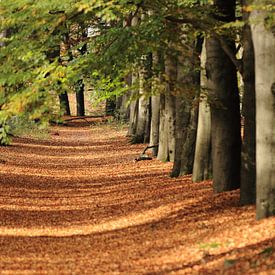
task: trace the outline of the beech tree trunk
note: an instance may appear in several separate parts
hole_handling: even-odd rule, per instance
[[[200,77],[201,85],[201,90],[199,106],[198,123],[196,142],[194,164],[193,166],[192,179],[193,182],[198,182],[203,181],[208,179],[212,177],[211,160],[211,122],[210,107],[208,103],[208,87],[205,69],[206,55],[205,42],[202,49],[201,58],[201,79]]]
[[[163,94],[160,94],[160,113],[159,132],[159,141],[158,152],[157,157],[159,160],[164,162],[169,161],[168,144],[168,132],[166,114],[165,97],[167,97]]]
[[[275,37],[272,29],[268,29],[268,25],[266,23],[267,14],[263,11],[258,11],[256,10],[251,13],[252,32],[255,54],[256,95],[256,187],[257,191],[256,206],[256,211],[257,219],[260,219],[275,215],[275,106]],[[259,1],[254,1],[253,4],[259,4]]]
[[[238,89],[236,67],[222,49],[220,39],[214,36],[206,38],[207,65],[206,66],[209,83],[209,92],[211,103],[211,140],[212,150],[213,172],[213,186],[215,192],[222,192],[240,188],[240,162],[241,150],[240,115],[240,106]],[[231,0],[215,0],[216,8],[223,14],[222,20],[229,22],[235,20],[235,1]],[[222,38],[223,42],[235,52],[235,43],[227,38]]]
[[[145,138],[146,134],[146,127],[147,123],[146,122],[148,117],[149,107],[148,90],[147,92],[148,86],[146,83],[146,69],[144,64],[139,70],[139,96],[138,107],[137,124],[136,131],[132,139],[133,144],[134,143],[144,143]]]
[[[176,85],[178,86],[175,105],[175,156],[174,163],[172,171],[170,175],[172,177],[178,177],[181,173],[181,168],[185,165],[181,162],[187,159],[183,160],[183,149],[187,140],[188,132],[188,126],[190,122],[191,115],[192,101],[189,97],[188,93],[190,93],[189,89],[185,87],[188,83],[191,87],[193,79],[188,72],[188,67],[191,71],[190,66],[191,66],[190,57],[179,56],[177,64],[177,74]]]
[[[162,161],[169,161],[173,162],[175,155],[175,131],[176,115],[175,111],[176,103],[176,99],[173,93],[175,92],[175,85],[177,78],[177,61],[175,57],[171,54],[166,54],[165,59],[165,72],[168,79],[166,86],[165,95],[164,97],[161,97],[160,112],[160,141],[159,146],[158,159]]]
[[[254,50],[251,31],[250,24],[245,24],[243,32],[243,74],[244,90],[242,106],[242,110],[244,121],[244,131],[242,148],[241,161],[241,180],[240,197],[240,201],[242,205],[252,204],[256,204],[256,124],[255,87],[255,71]],[[244,21],[248,21],[249,13],[244,12],[243,18],[244,16]],[[243,0],[243,6],[248,5],[250,1]]]
[[[84,84],[83,80],[78,80],[76,86],[75,85],[76,94],[76,98],[77,112],[77,116],[85,116],[85,111],[84,94]]]
[[[139,103],[139,99],[137,99],[138,92],[134,87],[136,84],[138,78],[136,73],[132,73],[131,81],[132,83],[132,91],[130,92],[131,96],[130,95],[131,101],[129,108],[129,126],[127,136],[132,137],[136,134],[137,125],[138,117]]]
[[[178,56],[177,73],[177,82],[178,86],[177,90],[176,107],[176,138],[175,159],[171,175],[173,178],[182,175],[191,174],[193,169],[196,137],[198,113],[197,95],[197,91],[200,84],[200,76],[196,69],[196,65],[200,66],[198,57],[201,52],[201,40],[197,39],[191,43],[189,41],[185,41],[186,45],[193,49],[187,53],[182,53]]]
[[[196,137],[197,130],[198,114],[198,106],[196,103],[196,98],[195,98],[190,110],[190,118],[186,134],[185,143],[184,141],[181,157],[181,161],[180,174],[181,176],[189,174],[191,174],[193,169],[195,151]]]
[[[70,116],[71,114],[69,102],[68,95],[66,91],[64,92],[63,93],[59,95],[60,107],[61,112],[63,112],[65,116],[66,115]]]
[[[159,132],[160,114],[160,95],[155,95],[151,97],[151,113],[152,111],[151,120],[150,138],[150,142],[149,143],[151,146],[160,144],[159,143]],[[157,156],[158,152],[158,147],[156,147],[152,149],[152,154],[155,158]]]

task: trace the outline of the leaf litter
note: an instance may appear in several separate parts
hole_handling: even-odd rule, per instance
[[[90,124],[86,124],[81,121],[69,121],[66,127],[58,126],[52,127],[50,136],[45,140],[36,139],[31,137],[15,138],[13,146],[0,147],[1,156],[0,167],[0,274],[275,274],[275,218],[255,221],[255,206],[239,206],[239,190],[220,194],[213,194],[211,180],[192,184],[190,176],[170,178],[171,163],[162,163],[156,159],[145,161],[133,162],[142,151],[145,145],[132,145],[127,141],[125,128],[103,123],[98,119],[89,118]]]

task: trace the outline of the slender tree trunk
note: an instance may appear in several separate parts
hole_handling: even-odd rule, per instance
[[[176,97],[175,108],[175,157],[173,166],[172,171],[170,175],[172,177],[177,177],[179,176],[181,172],[182,162],[182,156],[184,145],[186,141],[187,135],[188,130],[187,130],[190,120],[191,102],[189,102],[185,97],[184,99],[184,95],[179,95]]]
[[[162,94],[160,94],[160,113],[159,132],[159,140],[158,153],[157,157],[159,160],[164,162],[169,161],[168,146],[168,131],[166,115],[166,108],[165,104],[166,100],[165,99],[166,95]]]
[[[144,143],[149,143],[150,141],[151,124],[152,113],[151,98],[151,96],[147,101],[147,110],[146,123],[145,128]]]
[[[160,110],[161,114],[160,121],[160,141],[159,146],[158,159],[165,161],[169,161],[173,162],[175,155],[175,128],[176,116],[175,109],[176,99],[174,94],[175,90],[175,85],[177,77],[177,61],[175,57],[171,54],[167,54],[165,57],[165,72],[168,78],[168,81],[166,85],[166,89],[164,99],[164,104],[162,103],[163,98],[161,96],[161,106]],[[162,119],[166,120],[163,123]],[[164,110],[162,109],[164,105]]]
[[[251,12],[252,32],[255,54],[256,95],[256,178],[256,186],[257,192],[256,205],[257,219],[259,219],[275,215],[275,106],[275,38],[274,33],[266,24],[267,13],[263,11],[255,11]],[[259,4],[259,1],[254,1],[253,4]]]
[[[215,37],[210,37],[206,40],[207,62],[207,74],[209,81],[209,92],[211,103],[211,134],[213,169],[213,185],[215,192],[220,192],[227,191],[239,188],[240,184],[240,164],[241,147],[240,124],[240,106],[236,70],[235,66],[223,50],[219,39]],[[235,17],[235,1],[231,0],[215,0],[216,6],[223,15],[222,19],[227,22],[233,21]],[[228,39],[230,38],[222,38],[224,43],[235,52],[235,42]]]
[[[77,112],[77,116],[85,116],[85,111],[84,94],[84,84],[83,80],[78,80],[77,83],[75,87],[76,92],[76,96]]]
[[[161,83],[163,83],[162,74],[164,70],[163,61],[163,60],[160,53],[156,52],[152,54],[152,68],[156,75],[154,80],[152,83],[152,91],[153,95],[151,97],[151,107],[152,115],[151,119],[150,140],[150,145],[158,145],[159,143],[160,125],[160,94],[162,93],[161,88]],[[157,146],[152,149],[152,155],[157,158],[158,152],[158,147],[160,146]]]
[[[106,101],[105,110],[105,114],[108,115],[114,116],[115,115],[116,107],[116,102],[115,98],[108,98]]]
[[[150,139],[150,145],[158,145],[159,143],[159,132],[160,114],[160,95],[155,95],[151,97],[151,109],[152,115],[151,120]],[[158,147],[156,147],[152,149],[152,154],[155,158],[157,156],[158,152]]]
[[[64,92],[63,93],[59,95],[60,107],[61,112],[63,112],[65,116],[66,115],[70,116],[71,114],[69,102],[68,95],[66,91]]]
[[[212,175],[211,166],[211,124],[210,107],[208,103],[208,90],[207,79],[205,73],[206,54],[205,43],[204,43],[201,55],[201,79],[200,77],[201,85],[201,92],[199,105],[198,124],[195,152],[194,164],[193,168],[192,179],[193,182],[198,182],[209,179]]]
[[[137,126],[135,134],[131,141],[134,143],[143,143],[144,141],[146,129],[146,123],[148,108],[148,98],[146,98],[145,78],[145,74],[144,71],[140,71],[139,78],[139,94],[138,109]]]
[[[190,118],[189,123],[187,129],[185,141],[183,147],[181,156],[181,160],[180,175],[184,175],[191,174],[193,169],[195,152],[196,138],[197,129],[198,117],[198,109],[197,98],[195,98],[192,106],[190,112]]]
[[[131,96],[131,92],[129,91],[127,92],[121,96],[117,97],[116,102],[116,108],[118,119],[124,121],[128,121],[130,117],[130,108],[129,103]],[[132,76],[133,75],[129,74],[125,77],[125,83],[126,87],[130,88],[132,84]]]
[[[256,120],[255,91],[255,71],[254,50],[251,31],[250,25],[248,23],[244,26],[243,35],[243,76],[244,88],[243,101],[242,108],[244,120],[244,132],[242,148],[241,163],[241,178],[240,201],[242,205],[251,204],[255,204],[256,200],[256,125],[255,118]],[[249,13],[244,13],[244,21],[248,21]],[[244,0],[243,5],[245,6],[249,4],[248,1]]]
[[[131,77],[132,86],[131,97],[131,101],[129,109],[130,114],[129,117],[129,126],[127,136],[132,137],[136,134],[137,124],[138,111],[139,103],[139,99],[137,99],[137,97],[138,91],[133,88],[136,84],[137,80],[137,76],[136,73],[132,73],[132,79]]]

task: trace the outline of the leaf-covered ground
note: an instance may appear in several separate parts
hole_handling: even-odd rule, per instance
[[[275,217],[260,221],[255,221],[255,207],[243,207],[239,206],[239,191],[220,194],[213,193],[210,181],[193,184],[189,176],[173,179],[168,176],[171,167],[169,163],[162,163],[156,160],[135,162],[133,161],[143,149],[144,145],[129,145],[125,136],[125,130],[111,125],[88,125],[80,120],[65,127],[54,127],[48,140],[39,140],[31,138],[16,138],[12,147],[0,147],[0,274],[260,274],[275,274]]]

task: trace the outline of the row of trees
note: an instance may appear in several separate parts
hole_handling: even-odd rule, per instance
[[[0,77],[1,91],[0,106],[1,140],[4,144],[9,130],[9,121],[13,116],[26,117],[31,120],[39,118],[41,123],[50,119],[56,112],[54,100],[57,92],[63,102],[67,92],[73,90],[83,94],[83,80],[88,81],[99,99],[108,99],[109,103],[115,101],[118,117],[129,121],[129,135],[134,143],[143,142],[155,145],[153,153],[160,161],[173,161],[172,177],[193,173],[193,182],[201,181],[212,177],[215,193],[241,188],[241,204],[257,204],[257,218],[267,217],[275,214],[275,111],[274,104],[275,66],[274,9],[271,1],[252,1],[244,0],[240,3],[235,0],[196,1],[192,0],[124,1],[58,1],[35,1],[19,0],[1,3],[1,28],[2,34],[0,54],[2,72]],[[243,139],[241,135],[241,120],[244,124]],[[242,98],[242,107],[240,111],[240,86]]]

